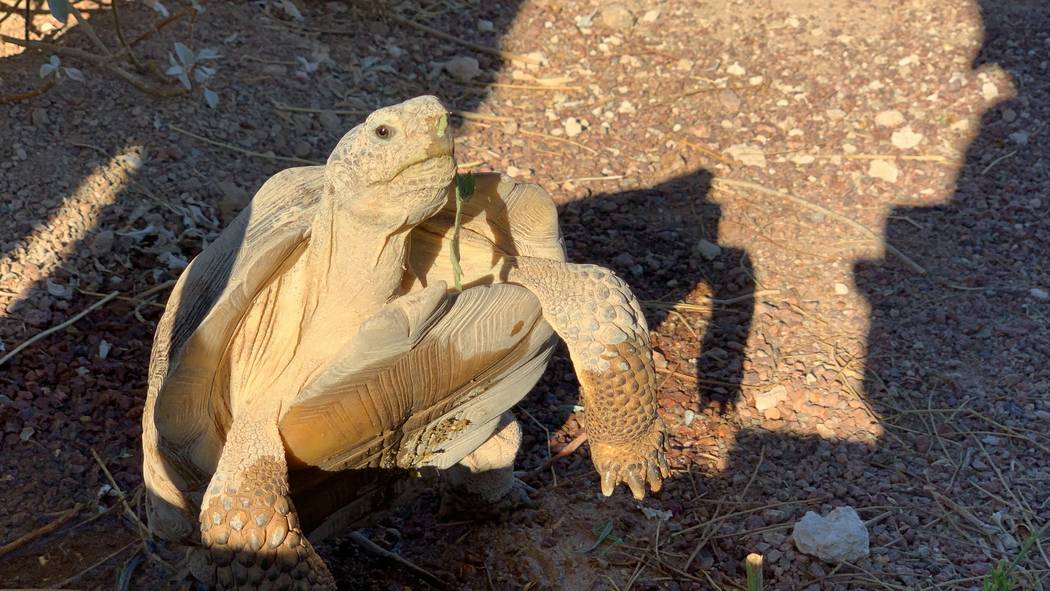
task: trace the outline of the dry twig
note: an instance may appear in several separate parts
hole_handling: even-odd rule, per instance
[[[2,366],[24,349],[39,340],[64,329],[78,321],[89,313],[116,298],[119,292],[114,291],[74,316],[62,323],[47,329],[31,337],[0,358],[0,366]]]
[[[59,514],[60,515],[47,524],[28,533],[0,547],[0,557],[20,548],[50,533],[55,531],[79,514],[82,509],[82,505],[78,503],[71,508]]]

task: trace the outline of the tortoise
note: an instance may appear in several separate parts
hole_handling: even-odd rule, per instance
[[[222,589],[335,589],[334,579],[312,545],[329,535],[360,524],[417,490],[427,474],[445,470],[451,497],[480,510],[514,497],[513,459],[522,438],[510,410],[540,380],[559,337],[566,342],[580,384],[591,454],[606,497],[623,481],[641,499],[647,486],[657,492],[669,471],[664,455],[665,427],[657,415],[652,353],[644,316],[628,286],[605,267],[567,263],[554,204],[543,189],[495,174],[477,174],[473,197],[463,205],[460,240],[463,291],[449,288],[454,272],[449,256],[456,213],[454,145],[446,109],[436,97],[422,96],[374,112],[340,139],[325,165],[285,169],[267,180],[244,211],[189,264],[175,285],[155,334],[143,420],[143,467],[150,529],[159,537],[191,546],[193,576]]]

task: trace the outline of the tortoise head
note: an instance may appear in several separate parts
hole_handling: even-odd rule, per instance
[[[356,213],[384,217],[398,217],[412,226],[434,215],[446,202],[448,189],[455,174],[454,145],[449,126],[449,112],[435,96],[421,96],[373,112],[366,120],[343,136],[328,159],[325,170],[326,184],[337,205],[344,205]]]

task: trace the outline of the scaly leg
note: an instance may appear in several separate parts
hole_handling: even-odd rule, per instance
[[[259,590],[266,589],[335,590],[334,579],[301,530],[289,494],[287,467],[283,446],[276,422],[277,411],[262,413],[248,406],[233,422],[216,470],[201,504],[201,542],[206,554],[205,578],[212,580],[218,589]]]
[[[665,428],[657,413],[655,371],[647,326],[639,303],[627,285],[610,270],[595,265],[581,265],[528,257],[510,257],[504,261],[498,275],[505,281],[525,286],[539,299],[545,319],[567,344],[580,383],[592,459],[601,477],[602,493],[609,497],[619,482],[627,483],[636,499],[644,498],[646,481],[654,492],[659,490],[669,470],[664,454]]]

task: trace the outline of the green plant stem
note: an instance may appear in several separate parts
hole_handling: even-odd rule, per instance
[[[747,586],[747,591],[762,591],[763,583],[763,574],[762,570],[763,560],[763,556],[753,553],[748,555],[745,561],[745,566]]]

